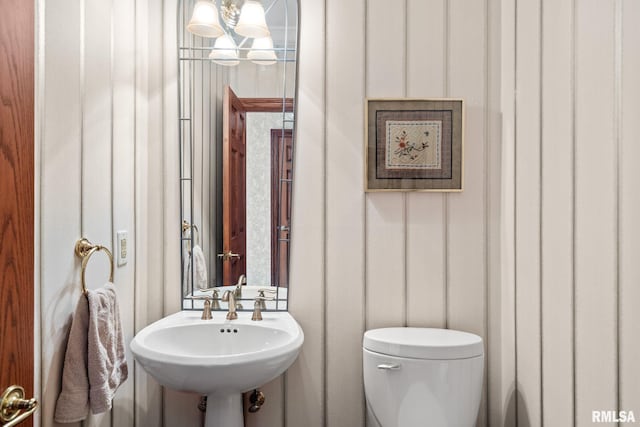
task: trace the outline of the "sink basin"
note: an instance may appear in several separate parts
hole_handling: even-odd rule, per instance
[[[151,324],[138,333],[131,343],[131,349],[136,359],[144,369],[162,385],[177,390],[208,395],[206,426],[214,426],[213,419],[217,424],[232,427],[242,427],[242,410],[241,393],[258,387],[279,376],[295,361],[304,340],[303,332],[293,317],[287,312],[263,312],[263,321],[251,321],[251,312],[238,312],[238,320],[226,321],[224,312],[213,312],[214,320],[200,320],[201,311],[181,311]]]

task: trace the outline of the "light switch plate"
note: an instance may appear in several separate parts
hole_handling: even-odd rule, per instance
[[[117,250],[116,248],[117,256],[117,263],[118,267],[125,265],[127,263],[128,243],[128,231],[124,230],[117,232]]]

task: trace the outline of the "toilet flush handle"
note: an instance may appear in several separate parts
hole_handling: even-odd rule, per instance
[[[379,369],[384,370],[396,370],[400,369],[401,366],[397,364],[388,363],[386,364],[380,364],[376,367]]]

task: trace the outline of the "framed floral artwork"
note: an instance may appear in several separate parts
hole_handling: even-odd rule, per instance
[[[463,100],[457,99],[368,99],[366,103],[365,120],[365,191],[413,191],[458,192],[463,190],[463,142],[464,111]]]

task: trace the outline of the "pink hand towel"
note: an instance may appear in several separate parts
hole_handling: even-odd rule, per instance
[[[71,423],[84,420],[89,412],[89,382],[87,370],[87,333],[89,322],[89,311],[87,298],[81,294],[72,321],[64,360],[62,380],[62,389],[57,401],[54,418],[57,423]]]
[[[90,389],[89,401],[91,409],[94,414],[100,413],[110,410],[112,406],[112,400],[116,390],[128,378],[128,368],[125,356],[125,350],[121,323],[115,288],[112,283],[108,283],[96,291],[88,291],[89,314],[88,343],[88,369]]]
[[[125,356],[123,336],[114,284],[108,283],[103,288],[93,291],[89,290],[86,296],[81,296],[72,322],[63,369],[62,390],[57,402],[54,420],[60,423],[71,423],[85,419],[89,409],[95,414],[111,410],[113,396],[118,387],[127,379],[128,369]]]

